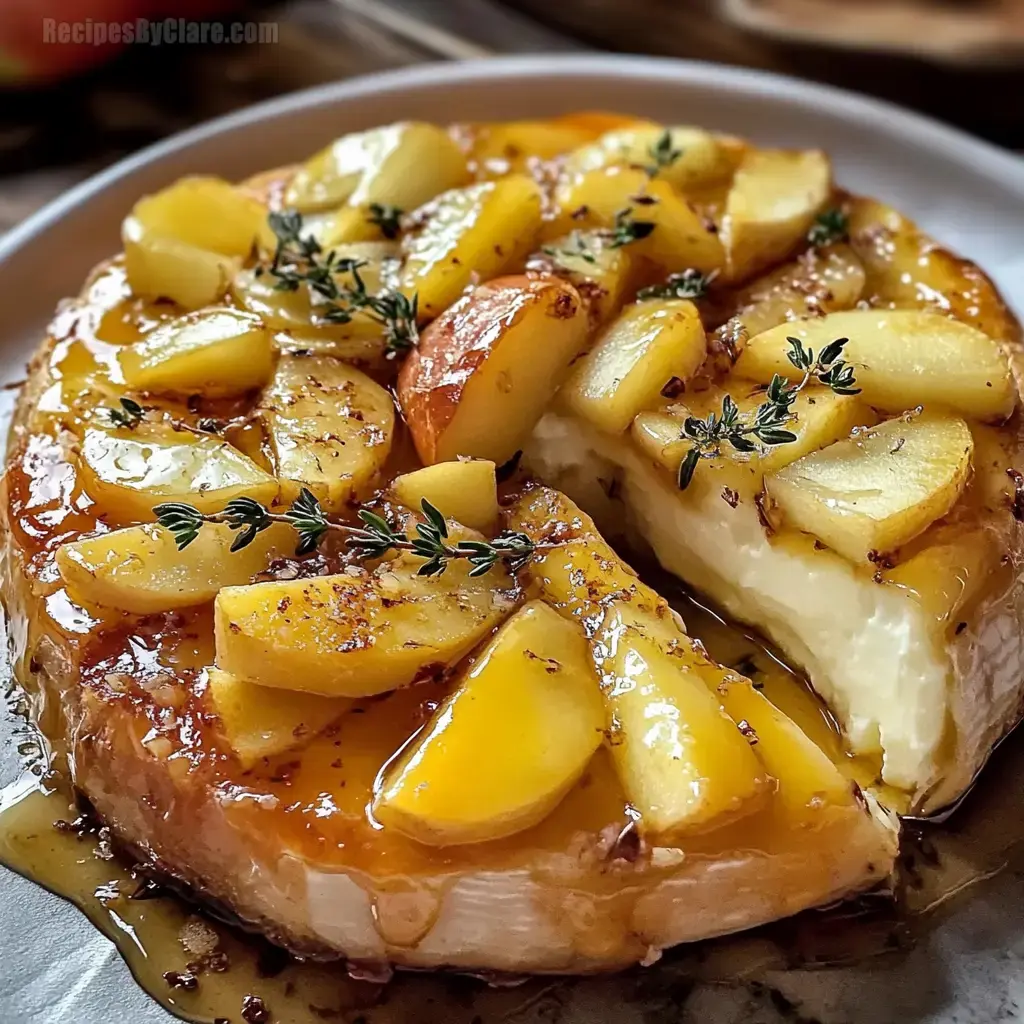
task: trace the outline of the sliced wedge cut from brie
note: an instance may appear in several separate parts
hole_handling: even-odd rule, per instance
[[[631,540],[648,546],[661,565],[710,599],[732,617],[757,629],[795,666],[803,669],[840,723],[852,754],[880,760],[880,783],[906,794],[887,793],[887,805],[922,816],[940,811],[963,794],[991,751],[991,746],[1018,717],[1019,666],[1024,658],[1024,630],[1019,611],[1020,585],[1011,571],[1004,571],[1002,584],[988,576],[984,601],[972,605],[970,589],[979,584],[955,563],[967,553],[952,551],[943,566],[941,552],[929,550],[915,585],[908,582],[914,571],[887,571],[882,579],[853,565],[804,534],[766,529],[758,503],[742,497],[734,507],[720,491],[708,487],[685,494],[626,437],[611,437],[574,418],[550,412],[538,424],[525,455],[531,469],[589,509],[610,536],[623,535],[623,507]],[[959,594],[941,592],[945,576],[963,577]]]

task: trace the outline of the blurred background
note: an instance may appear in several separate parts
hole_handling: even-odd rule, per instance
[[[564,52],[589,48],[679,56],[781,71],[897,100],[1011,149],[1024,149],[1024,0],[469,0],[0,0],[0,232],[70,185],[129,152],[194,123],[271,96],[326,81],[416,62],[518,52]],[[114,38],[123,26],[147,39],[130,43]]]

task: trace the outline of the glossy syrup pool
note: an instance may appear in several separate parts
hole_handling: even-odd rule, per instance
[[[556,1021],[569,991],[585,985],[599,990],[600,998],[664,1006],[678,986],[694,980],[749,983],[771,969],[856,962],[880,954],[897,955],[937,921],[958,896],[1024,856],[1024,803],[1009,780],[1024,777],[1024,741],[1018,736],[1005,744],[951,825],[909,826],[894,893],[868,895],[823,911],[811,911],[743,935],[686,946],[668,953],[656,967],[636,969],[610,979],[475,979],[444,974],[398,974],[394,979],[366,978],[341,963],[302,962],[134,873],[131,862],[111,851],[103,833],[71,803],[59,769],[43,773],[39,746],[27,728],[17,730],[19,752],[34,765],[0,794],[0,862],[73,903],[116,945],[137,980],[154,999],[186,1021],[257,1024],[314,1024],[323,1020],[384,1024],[412,1021],[422,1024],[487,1024],[512,1019]],[[823,744],[837,743],[834,726],[813,696],[769,650],[679,595],[677,604],[693,634],[701,637],[713,657],[751,673],[769,695]],[[11,691],[14,718],[24,713],[24,698]]]

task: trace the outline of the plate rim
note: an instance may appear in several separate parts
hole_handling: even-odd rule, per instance
[[[800,110],[868,125],[897,138],[903,145],[930,150],[952,162],[986,174],[1024,203],[1024,158],[952,126],[889,101],[779,73],[694,60],[600,53],[576,55],[559,53],[504,56],[475,60],[434,62],[381,71],[318,85],[260,102],[185,129],[125,157],[60,194],[0,238],[0,269],[22,249],[66,215],[125,177],[206,140],[235,129],[295,111],[337,105],[376,93],[385,94],[440,84],[465,85],[483,82],[604,77],[688,85],[743,97],[768,93]]]

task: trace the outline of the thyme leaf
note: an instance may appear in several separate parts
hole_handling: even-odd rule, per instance
[[[684,150],[674,148],[672,136],[670,129],[665,129],[648,149],[648,155],[652,162],[644,168],[652,179],[663,169],[669,167],[677,161],[682,154]]]
[[[729,395],[724,396],[720,412],[711,412],[704,420],[690,415],[683,421],[680,436],[694,442],[678,466],[677,483],[680,490],[685,490],[691,482],[700,460],[721,457],[724,444],[741,453],[755,453],[760,446],[770,447],[795,442],[798,435],[785,427],[793,418],[792,406],[797,396],[811,381],[816,380],[839,395],[854,395],[860,392],[855,383],[853,367],[840,359],[849,338],[839,338],[823,347],[816,357],[813,348],[805,348],[798,338],[788,337],[788,359],[804,376],[795,384],[775,373],[765,392],[765,400],[752,414],[742,415],[734,399]]]
[[[392,240],[397,239],[401,231],[401,218],[404,211],[395,205],[373,202],[368,205],[369,214],[366,219],[370,223],[378,226],[386,239]]]
[[[564,264],[565,260],[580,259],[589,264],[597,264],[597,255],[590,246],[588,238],[580,230],[575,229],[567,236],[564,244],[560,246],[548,245],[542,246],[541,251],[556,260]]]
[[[807,235],[808,242],[815,247],[821,247],[848,239],[849,230],[849,218],[840,208],[836,207],[824,211],[817,216]]]
[[[193,543],[205,523],[224,523],[236,532],[230,551],[235,552],[249,545],[257,535],[274,523],[285,523],[296,531],[298,542],[296,554],[306,554],[316,549],[327,531],[344,533],[347,550],[357,560],[370,560],[383,557],[392,551],[408,551],[424,560],[417,575],[432,576],[443,574],[452,559],[465,559],[471,565],[469,576],[482,576],[501,561],[512,573],[521,569],[535,552],[555,546],[551,543],[536,543],[527,534],[504,530],[491,540],[462,540],[454,543],[450,541],[448,524],[443,514],[425,498],[420,502],[424,521],[417,523],[412,537],[396,529],[380,513],[364,508],[357,513],[362,526],[337,523],[327,517],[318,500],[306,487],[286,513],[274,513],[250,497],[233,498],[220,512],[204,513],[183,502],[162,503],[154,508],[158,523],[171,532],[179,551]]]
[[[116,427],[127,429],[133,429],[139,425],[145,417],[145,409],[136,401],[127,397],[119,397],[119,407],[106,409],[105,411],[111,423]]]
[[[309,489],[304,487],[283,518],[295,529],[298,537],[297,556],[309,553],[317,548],[323,536],[331,526],[318,500]]]
[[[648,237],[654,230],[656,226],[655,222],[638,220],[633,217],[633,207],[628,207],[617,212],[613,228],[606,230],[607,248],[619,248]]]
[[[706,295],[714,274],[705,275],[692,267],[679,273],[671,274],[662,284],[646,287],[639,290],[636,297],[640,301],[658,298],[671,298],[697,300],[702,298]]]

